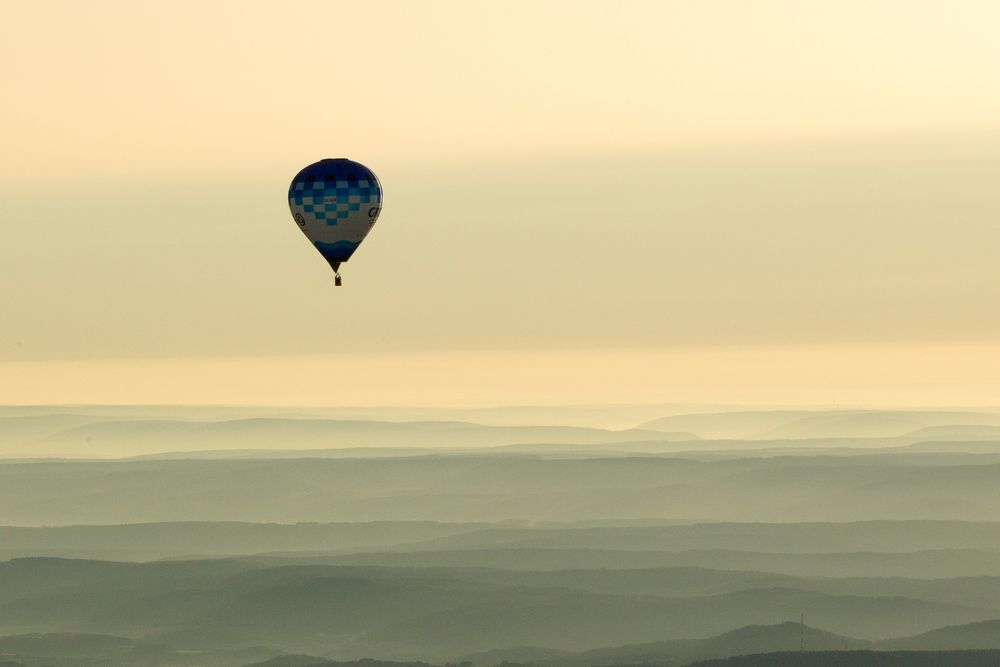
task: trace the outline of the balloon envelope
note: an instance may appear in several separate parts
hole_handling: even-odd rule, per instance
[[[350,258],[376,221],[381,207],[382,193],[380,184],[373,172],[363,165],[343,158],[321,160],[302,169],[293,179],[289,189],[289,205],[293,218],[304,233],[335,271]]]

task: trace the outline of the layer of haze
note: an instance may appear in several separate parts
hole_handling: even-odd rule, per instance
[[[395,3],[65,3],[9,6],[0,33],[0,83],[15,95],[0,109],[3,326],[0,332],[0,401],[394,402],[398,403],[646,400],[763,402],[996,403],[1000,285],[1000,45],[994,37],[1000,9],[994,2],[903,2]],[[341,154],[362,161],[379,173],[387,194],[380,223],[345,271],[345,288],[334,291],[329,270],[291,223],[284,198],[288,180],[308,161]]]

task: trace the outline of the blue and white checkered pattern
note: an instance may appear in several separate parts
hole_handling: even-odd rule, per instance
[[[375,223],[381,210],[382,192],[377,178],[367,167],[347,159],[339,158],[321,160],[302,169],[291,182],[288,192],[290,212],[301,230],[336,271],[340,264],[349,259]]]
[[[336,225],[338,220],[346,219],[351,212],[360,210],[380,203],[380,192],[376,184],[364,178],[335,179],[328,178],[314,180],[310,182],[300,181],[294,183],[290,192],[290,203],[301,206],[306,213],[310,213],[320,220],[325,220],[328,225]]]

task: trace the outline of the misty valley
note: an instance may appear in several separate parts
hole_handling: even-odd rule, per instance
[[[336,664],[370,667],[433,665],[571,667],[634,665],[996,665],[1000,659],[1000,411],[756,410],[687,411],[671,406],[465,409],[326,409],[38,406],[0,408],[0,658],[2,667],[168,665],[299,667]]]

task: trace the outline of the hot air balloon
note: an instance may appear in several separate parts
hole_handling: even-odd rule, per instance
[[[380,212],[382,196],[380,183],[372,171],[359,163],[343,158],[321,160],[302,169],[292,180],[289,190],[289,205],[292,216],[305,235],[332,267],[335,274],[335,285],[341,286],[340,265],[349,259],[373,226]]]

